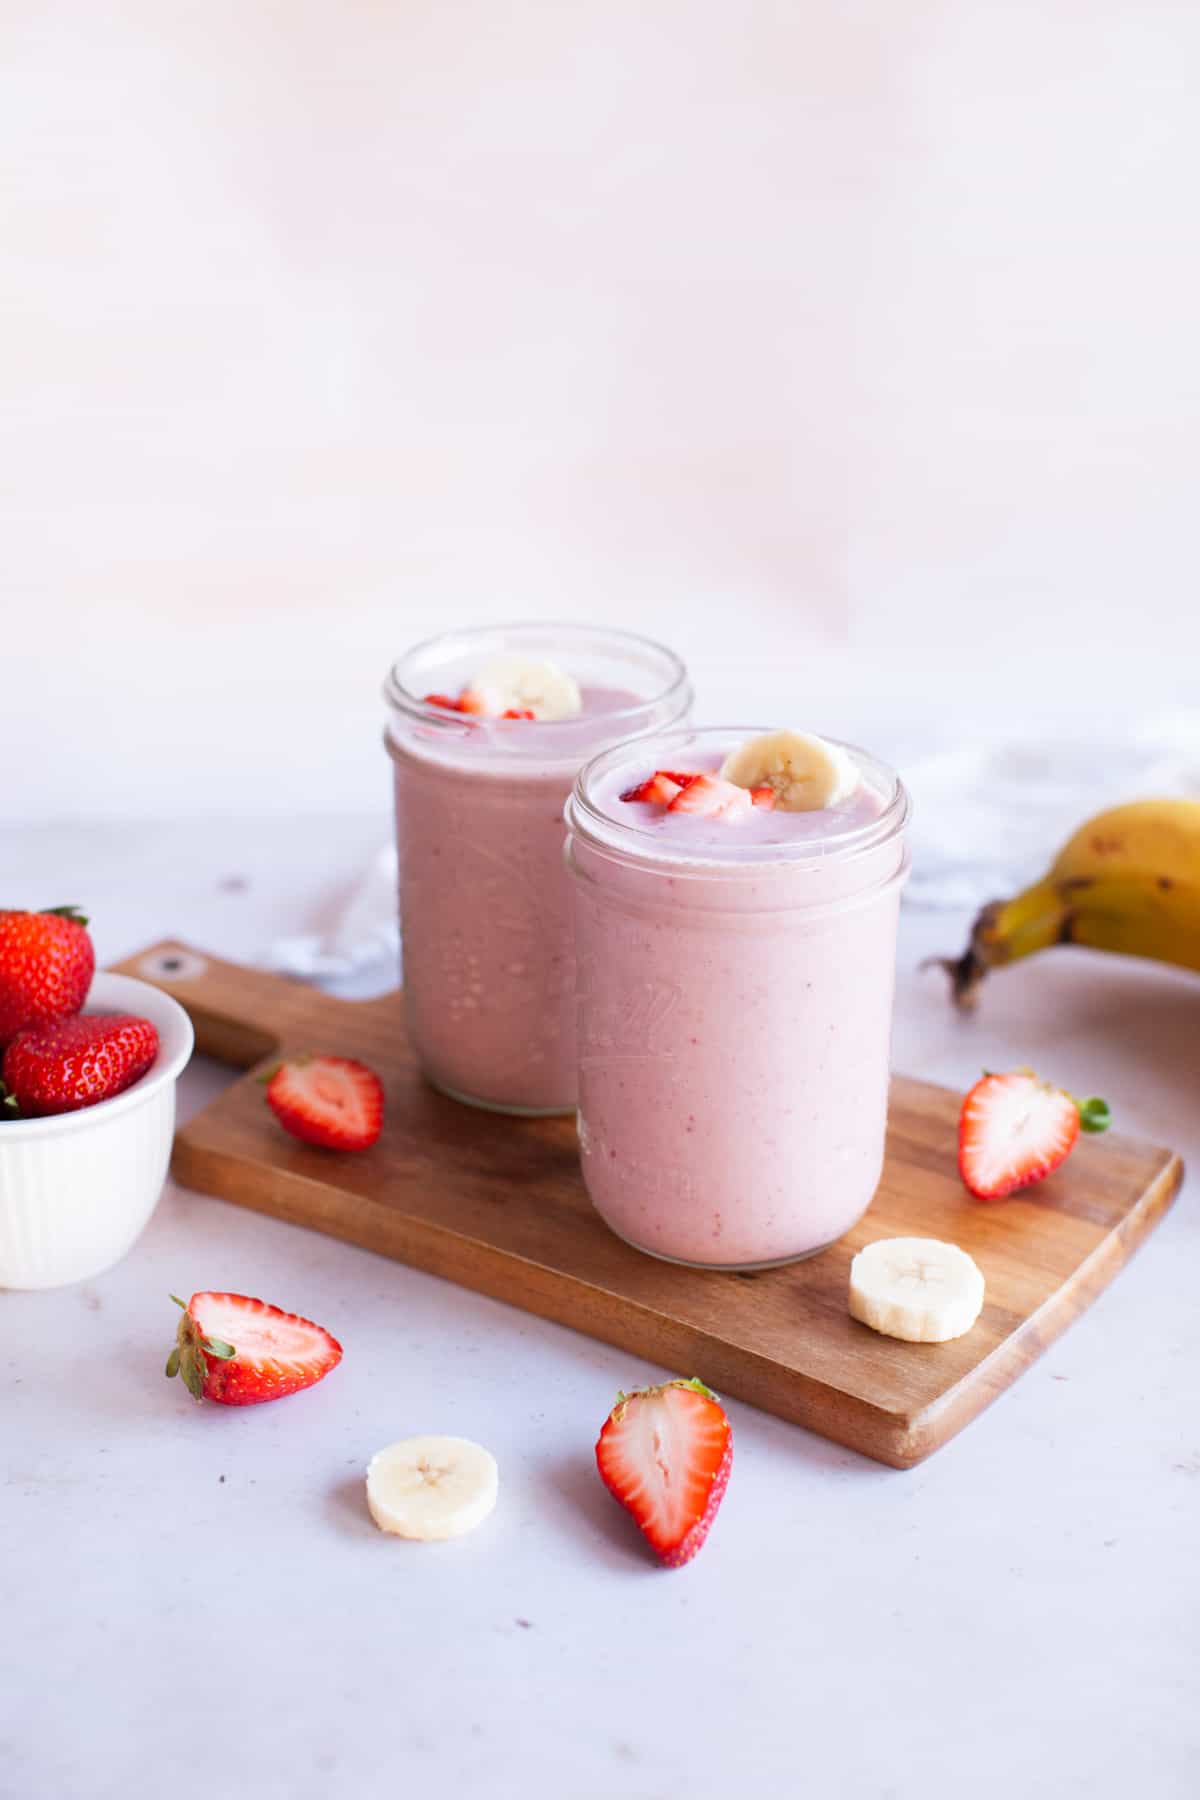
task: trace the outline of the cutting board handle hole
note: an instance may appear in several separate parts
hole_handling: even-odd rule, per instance
[[[207,959],[183,947],[167,946],[143,958],[138,965],[139,973],[152,981],[177,983],[195,979],[202,975],[208,968]]]

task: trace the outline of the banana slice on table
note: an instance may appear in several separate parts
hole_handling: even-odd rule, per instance
[[[747,740],[728,754],[720,771],[722,778],[747,789],[768,785],[775,791],[777,808],[784,811],[805,811],[823,809],[848,798],[860,785],[860,773],[853,759],[844,749],[812,734],[782,729]]]
[[[944,1342],[965,1334],[975,1324],[983,1305],[985,1286],[981,1271],[970,1256],[955,1245],[926,1238],[899,1238],[875,1241],[853,1257],[850,1273],[849,1307],[851,1316],[885,1335],[916,1342]]]
[[[426,1435],[402,1440],[376,1453],[368,1466],[366,1480],[368,1508],[375,1523],[382,1531],[421,1541],[443,1540],[465,1535],[481,1523],[494,1509],[498,1492],[498,1468],[489,1451],[461,1437]]]
[[[574,678],[550,662],[525,660],[517,657],[500,657],[485,665],[470,683],[470,691],[485,700],[485,711],[499,716],[510,710],[532,712],[536,720],[549,721],[576,716],[582,711],[582,699],[579,687]]]

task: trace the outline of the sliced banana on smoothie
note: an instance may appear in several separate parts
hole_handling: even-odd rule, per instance
[[[850,1272],[849,1309],[852,1316],[882,1334],[912,1342],[945,1342],[963,1335],[973,1327],[982,1309],[985,1287],[983,1275],[972,1258],[957,1246],[938,1240],[922,1238],[896,1238],[872,1242],[854,1256]]]
[[[469,1440],[452,1436],[422,1435],[399,1441],[376,1453],[367,1468],[366,1484],[368,1508],[376,1525],[384,1532],[419,1541],[440,1541],[465,1535],[484,1521],[494,1509],[498,1492],[498,1468],[491,1453]]]
[[[500,657],[485,665],[470,683],[464,695],[476,698],[484,704],[477,708],[469,706],[464,710],[477,710],[494,716],[529,715],[539,721],[551,721],[577,716],[582,712],[582,695],[575,679],[552,662],[528,660],[517,657]]]
[[[774,791],[778,810],[799,812],[825,809],[849,798],[860,787],[860,770],[846,750],[813,734],[782,729],[747,740],[727,755],[719,773],[723,779],[748,790],[769,787]]]

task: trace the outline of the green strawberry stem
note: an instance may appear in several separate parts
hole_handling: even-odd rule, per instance
[[[673,1387],[690,1389],[719,1404],[719,1397],[698,1378],[677,1378],[662,1384],[628,1392],[619,1389],[613,1412],[615,1413],[632,1399],[656,1396]]]
[[[41,909],[45,914],[63,917],[72,921],[83,927],[87,926],[90,918],[76,905],[65,905],[56,907]]]
[[[1111,1110],[1106,1100],[1098,1097],[1090,1097],[1082,1101],[1071,1095],[1079,1113],[1081,1129],[1089,1133],[1101,1133],[1108,1129],[1111,1122]]]
[[[184,1315],[179,1324],[176,1343],[169,1354],[164,1372],[168,1379],[180,1374],[188,1390],[197,1401],[203,1399],[203,1386],[206,1370],[204,1359],[205,1353],[224,1361],[236,1357],[235,1347],[223,1341],[202,1336],[196,1327],[185,1302],[173,1293],[169,1298],[180,1308]]]

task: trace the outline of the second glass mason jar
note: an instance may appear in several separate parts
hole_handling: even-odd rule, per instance
[[[897,777],[877,760],[847,745],[861,777],[857,798],[823,813],[763,813],[748,824],[660,813],[620,798],[655,770],[716,771],[728,751],[759,732],[722,729],[679,732],[607,751],[583,769],[568,805],[568,854],[576,900],[580,1144],[584,1176],[592,1202],[610,1227],[632,1245],[662,1258],[705,1268],[747,1270],[797,1260],[825,1247],[845,1233],[868,1207],[880,1179],[885,1135],[898,904],[908,865],[904,836],[909,800]]]
[[[671,651],[633,634],[549,622],[456,632],[422,643],[397,662],[384,688],[390,712],[386,741],[394,766],[405,1006],[409,1038],[428,1080],[455,1099],[500,1111],[531,1115],[570,1112],[577,1101],[573,932],[568,877],[563,863],[564,803],[582,763],[608,744],[686,720],[692,696],[683,663]],[[470,717],[429,703],[426,695],[458,693],[494,658],[552,661],[579,683],[583,710],[571,717],[549,720]]]

